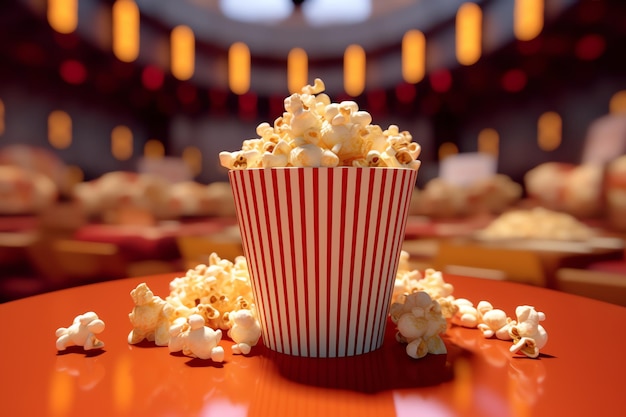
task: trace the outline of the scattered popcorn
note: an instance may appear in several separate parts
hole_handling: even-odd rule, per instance
[[[246,354],[250,353],[252,347],[256,345],[261,335],[261,328],[258,320],[254,315],[252,311],[247,309],[241,309],[230,314],[229,317],[232,324],[231,328],[228,331],[228,336],[236,343],[231,347],[234,354]]]
[[[538,358],[540,350],[546,345],[548,338],[548,334],[539,322],[546,319],[544,312],[537,312],[533,306],[524,305],[516,307],[517,324],[512,325],[508,332],[513,340],[513,346],[509,349],[513,353],[522,353],[531,358]]]
[[[477,326],[486,338],[490,338],[494,336],[501,340],[512,340],[509,332],[510,328],[517,323],[507,316],[503,310],[493,308],[492,304],[487,301],[480,301],[477,306],[477,310],[480,316],[480,322]]]
[[[454,299],[453,295],[454,287],[450,284],[444,281],[442,273],[431,268],[427,268],[424,272],[424,276],[417,270],[410,270],[409,261],[409,254],[405,251],[401,251],[398,270],[396,276],[392,298],[392,302],[401,302],[408,294],[419,291],[423,291],[427,293],[440,304],[444,317],[450,318],[456,313],[457,307],[453,304]]]
[[[257,125],[256,133],[261,137],[244,141],[241,150],[233,152],[221,152],[219,156],[221,165],[229,169],[284,167],[326,167],[345,166],[368,167],[402,167],[418,170],[421,163],[418,159],[421,149],[420,145],[412,141],[412,137],[408,131],[400,131],[397,125],[391,125],[384,131],[377,125],[372,125],[372,116],[367,112],[359,109],[355,101],[343,101],[339,103],[331,103],[330,98],[324,93],[325,85],[321,79],[316,79],[313,85],[306,85],[300,93],[293,94],[284,100],[284,113],[275,120],[273,126],[266,122]]]
[[[254,310],[256,315],[254,300],[251,287],[246,259],[242,256],[236,257],[234,263],[228,260],[219,258],[218,254],[212,253],[209,257],[209,265],[200,264],[193,269],[188,270],[185,276],[176,278],[170,282],[170,295],[165,299],[168,303],[177,308],[184,307],[195,310],[204,317],[208,326],[217,329],[228,330],[231,326],[229,316],[231,312],[243,309]]]
[[[478,324],[480,319],[478,310],[474,306],[472,302],[464,298],[458,298],[453,301],[453,303],[456,307],[456,312],[451,318],[451,322],[454,324],[469,328],[476,328]]]
[[[135,306],[129,316],[130,321],[133,327],[128,336],[128,344],[136,344],[144,340],[155,341],[157,345],[166,346],[169,338],[166,336],[164,341],[161,337],[156,341],[156,336],[157,326],[163,322],[162,312],[166,302],[159,297],[154,295],[145,283],[140,283],[130,294]]]
[[[226,330],[235,343],[233,352],[247,354],[256,345],[261,335],[260,326],[258,321],[245,257],[237,257],[234,263],[228,260],[219,258],[218,254],[212,253],[209,257],[209,265],[201,264],[187,271],[185,277],[177,277],[170,282],[170,294],[164,299],[154,295],[145,283],[140,284],[130,293],[135,306],[129,316],[133,328],[128,337],[128,343],[135,344],[143,340],[154,341],[157,346],[169,346],[171,351],[183,350],[185,337],[190,328],[188,321],[191,316],[196,315],[202,318],[204,326],[219,331]],[[232,327],[239,327],[231,333]]]
[[[75,317],[72,324],[67,328],[62,327],[57,329],[55,333],[57,338],[56,343],[57,350],[62,351],[71,346],[82,346],[84,350],[100,349],[104,347],[104,343],[95,336],[101,333],[105,330],[105,323],[100,319],[96,313],[91,311]]]
[[[205,325],[205,320],[200,314],[193,314],[184,321],[179,320],[170,327],[171,338],[169,346],[170,352],[182,351],[184,355],[201,359],[210,359],[216,362],[223,362],[224,358],[224,349],[218,345],[222,337],[222,333],[220,329],[215,330]]]
[[[447,329],[447,321],[443,316],[439,304],[435,301],[424,291],[418,291],[408,295],[403,303],[393,303],[390,309],[391,319],[396,324],[398,332],[395,338],[401,343],[407,343],[406,351],[409,356],[416,359],[423,358],[427,353],[438,354],[443,354],[447,352],[446,348],[441,336]]]

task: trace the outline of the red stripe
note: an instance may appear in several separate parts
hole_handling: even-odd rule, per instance
[[[326,256],[327,266],[326,277],[327,281],[326,296],[326,306],[327,310],[326,312],[327,320],[325,334],[320,336],[326,340],[326,354],[331,355],[330,346],[330,311],[331,289],[331,280],[332,274],[331,261],[333,253],[332,250],[332,241],[331,237],[332,229],[332,209],[334,193],[332,192],[328,192],[333,190],[333,170],[326,169],[328,176],[327,180],[328,184],[327,189],[328,197],[326,213],[326,224],[327,228],[326,232],[327,242],[327,252]]]

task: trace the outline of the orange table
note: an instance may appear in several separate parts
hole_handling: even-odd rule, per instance
[[[479,330],[451,327],[444,338],[449,352],[412,361],[393,337],[393,326],[389,324],[383,348],[371,353],[344,359],[311,359],[290,357],[270,352],[261,345],[255,347],[251,357],[232,356],[228,340],[221,341],[226,351],[225,363],[218,364],[169,353],[167,348],[147,344],[132,346],[125,341],[130,328],[128,314],[133,306],[129,293],[139,282],[146,282],[157,295],[166,296],[169,282],[175,275],[170,274],[105,282],[36,296],[0,305],[0,313],[6,325],[0,351],[3,388],[0,392],[3,416],[279,416],[462,416],[595,416],[615,415],[626,403],[623,391],[623,379],[626,374],[626,339],[620,331],[626,321],[626,308],[532,286],[453,276],[445,278],[455,286],[455,295],[477,302],[485,298],[511,315],[519,304],[532,304],[548,316],[544,324],[550,339],[537,360],[511,355],[508,350],[510,342],[482,338]],[[101,351],[86,353],[80,348],[57,354],[54,334],[57,327],[69,325],[74,316],[90,310],[96,311],[106,323],[106,330],[100,336],[107,346]]]

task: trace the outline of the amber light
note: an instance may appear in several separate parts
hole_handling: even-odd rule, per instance
[[[474,3],[464,3],[459,7],[456,17],[456,56],[459,63],[463,65],[471,65],[478,61],[482,52],[482,12],[479,6]]]
[[[112,131],[111,136],[111,152],[115,159],[120,160],[129,160],[133,153],[133,135],[131,130],[126,126],[120,125],[115,127]]]
[[[438,151],[438,156],[440,161],[443,160],[448,157],[453,155],[458,154],[459,151],[457,145],[451,142],[446,142],[442,144],[441,144]]]
[[[302,87],[306,86],[308,82],[308,57],[306,51],[301,48],[293,48],[288,55],[288,66],[287,70],[288,76],[288,89],[291,94],[301,92]]]
[[[124,62],[131,62],[137,59],[139,52],[140,37],[139,32],[140,18],[139,9],[135,2],[131,0],[118,0],[113,4],[112,13],[113,39],[112,45],[115,56],[120,60]]]
[[[241,42],[236,42],[229,48],[228,61],[228,77],[229,87],[233,93],[240,95],[244,94],[250,89],[250,82],[251,62],[250,51],[247,45]]]
[[[188,80],[193,76],[195,68],[195,38],[191,29],[187,26],[183,25],[179,25],[172,30],[171,35],[171,72],[178,80]]]
[[[78,22],[78,0],[48,0],[47,17],[50,26],[56,31],[60,33],[66,34],[74,32],[76,30]]]
[[[200,174],[202,170],[202,153],[197,147],[189,146],[183,150],[182,158],[185,163],[190,169],[194,176]]]
[[[344,89],[348,95],[355,97],[359,95],[363,92],[365,87],[366,65],[366,57],[364,49],[360,46],[354,44],[347,47],[344,54]]]
[[[163,143],[156,139],[149,139],[144,145],[144,156],[147,158],[159,159],[164,157],[165,153],[165,149]]]
[[[406,32],[402,40],[402,71],[403,79],[408,83],[414,84],[420,82],[425,77],[425,65],[426,43],[424,34],[418,30],[411,30]]]
[[[72,142],[72,120],[68,113],[60,110],[57,110],[50,113],[48,117],[48,141],[54,148],[61,149],[68,148]]]
[[[497,157],[499,153],[499,134],[495,129],[491,128],[485,128],[479,132],[478,137],[478,152],[489,154]]]
[[[543,28],[544,22],[544,0],[515,0],[514,7],[514,25],[513,23],[514,34],[517,39],[525,41],[532,40],[540,34]]]
[[[626,90],[621,90],[614,94],[611,98],[609,104],[609,112],[612,114],[626,114]]]
[[[539,117],[538,122],[537,142],[540,149],[546,151],[551,151],[556,149],[560,146],[562,139],[562,120],[560,115],[555,112],[545,112]]]

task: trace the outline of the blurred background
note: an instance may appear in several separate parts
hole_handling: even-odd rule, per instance
[[[291,0],[14,0],[0,4],[0,275],[4,300],[100,279],[180,270],[200,262],[210,248],[221,250],[224,258],[238,253],[236,222],[225,168],[219,165],[218,152],[239,150],[243,140],[255,137],[256,126],[283,114],[283,98],[322,77],[332,101],[354,100],[384,128],[392,124],[410,132],[422,148],[422,161],[412,208],[413,238],[425,246],[414,245],[413,255],[427,263],[439,253],[442,231],[434,232],[433,225],[458,227],[444,237],[466,235],[484,227],[505,211],[539,206],[573,216],[602,235],[622,239],[611,259],[622,262],[626,204],[623,155],[626,151],[626,61],[623,57],[626,38],[626,2],[618,0]],[[540,284],[556,287],[553,274]],[[570,265],[588,267],[596,258]]]

